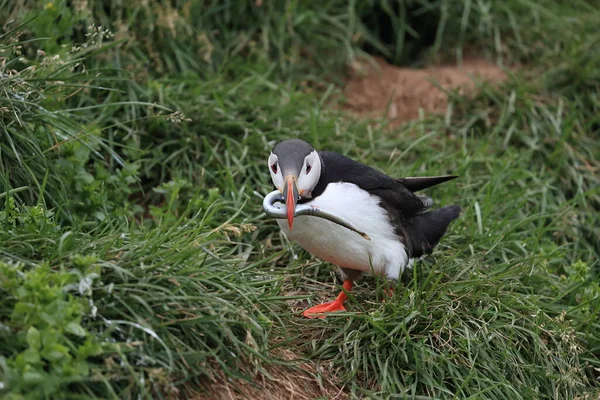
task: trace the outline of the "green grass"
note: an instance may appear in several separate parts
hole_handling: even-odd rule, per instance
[[[281,347],[319,367],[319,379],[336,383],[349,397],[390,398],[564,399],[597,397],[600,362],[600,295],[599,276],[600,234],[600,102],[599,9],[584,2],[563,3],[518,1],[410,2],[396,9],[388,1],[277,2],[190,2],[173,7],[172,2],[154,1],[141,5],[96,1],[42,4],[26,1],[16,4],[0,1],[0,188],[0,394],[9,398],[161,398],[192,393],[212,379],[231,378],[232,390],[258,372],[269,380],[269,365],[298,365],[275,357]],[[265,162],[274,141],[299,136],[318,148],[340,151],[395,176],[458,174],[460,179],[428,191],[439,205],[460,203],[464,211],[432,256],[404,275],[393,298],[382,303],[381,281],[370,277],[358,283],[345,313],[323,320],[304,320],[300,309],[336,295],[340,283],[334,268],[291,245],[261,210],[261,199],[271,188]],[[390,130],[384,121],[357,121],[333,108],[339,98],[344,64],[366,48],[402,65],[421,65],[437,57],[460,62],[465,52],[476,50],[501,64],[521,63],[499,89],[483,84],[475,99],[452,94],[446,115],[425,117]],[[374,22],[389,19],[392,34],[377,30]]]

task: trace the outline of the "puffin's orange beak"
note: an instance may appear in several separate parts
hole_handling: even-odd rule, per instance
[[[289,229],[292,230],[293,223],[296,204],[299,197],[299,193],[298,188],[296,182],[296,178],[292,175],[287,175],[284,185],[283,194],[285,200],[287,212],[287,217],[288,221]]]

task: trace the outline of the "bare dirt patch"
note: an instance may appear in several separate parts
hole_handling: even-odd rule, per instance
[[[264,365],[266,372],[270,377],[263,373],[257,373],[252,383],[241,380],[230,381],[224,375],[220,376],[213,381],[205,383],[202,388],[202,393],[198,393],[191,398],[195,400],[231,400],[246,399],[269,400],[311,400],[321,397],[334,400],[343,400],[348,398],[347,393],[340,387],[335,384],[335,379],[328,379],[324,373],[318,379],[315,364],[310,362],[299,362],[295,366],[281,365]],[[278,350],[277,357],[282,360],[296,360],[302,357],[290,350]]]
[[[477,92],[477,80],[482,80],[493,83],[503,82],[507,77],[505,71],[483,59],[474,58],[466,59],[461,66],[451,65],[434,66],[422,69],[401,68],[388,64],[384,59],[376,58],[370,61],[364,60],[354,62],[350,67],[350,77],[346,83],[344,90],[345,102],[344,107],[362,117],[372,118],[387,117],[393,126],[418,117],[420,108],[426,113],[442,113],[446,111],[448,100],[447,90],[458,90],[459,94],[472,95]]]

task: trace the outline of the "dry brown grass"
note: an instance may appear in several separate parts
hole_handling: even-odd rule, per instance
[[[275,357],[294,365],[265,365],[265,373],[257,372],[253,378],[253,382],[238,380],[234,381],[221,374],[212,381],[205,383],[199,391],[191,398],[195,400],[226,400],[249,399],[274,400],[311,400],[319,398],[342,400],[349,397],[343,387],[337,386],[335,377],[327,375],[327,371],[317,371],[317,367],[314,362],[296,360],[302,359],[302,355],[287,349],[278,349]]]

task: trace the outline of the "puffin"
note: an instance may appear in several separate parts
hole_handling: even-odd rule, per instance
[[[335,152],[315,150],[309,143],[299,139],[289,139],[276,143],[268,158],[268,166],[274,187],[282,193],[287,218],[276,220],[282,232],[293,242],[316,257],[339,267],[344,289],[335,300],[304,310],[303,315],[308,318],[324,318],[326,313],[345,311],[344,303],[356,280],[366,273],[374,273],[395,282],[404,270],[413,266],[414,261],[430,254],[446,232],[450,223],[459,216],[461,208],[457,204],[431,210],[433,203],[431,198],[413,193],[456,178],[455,175],[420,177],[393,178],[376,169]],[[308,215],[294,216],[294,211],[298,204],[307,204],[325,210],[333,211],[368,236],[362,237],[354,232],[329,220]]]

